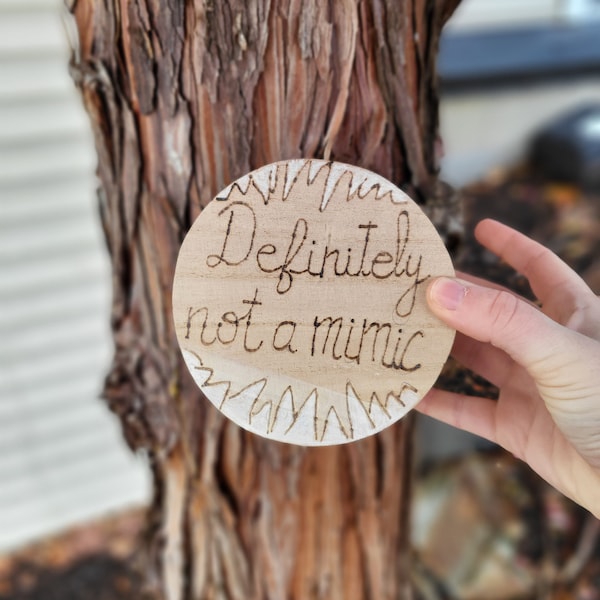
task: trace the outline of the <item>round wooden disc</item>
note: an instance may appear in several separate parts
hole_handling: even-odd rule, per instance
[[[265,437],[302,445],[325,445],[349,442],[376,433],[404,416],[433,385],[450,351],[455,333],[431,314],[424,298],[431,277],[455,274],[449,255],[431,222],[410,198],[384,178],[361,168],[318,160],[289,160],[260,168],[231,184],[204,209],[185,238],[177,261],[173,297],[174,317],[178,339],[191,374],[207,398],[236,424]]]

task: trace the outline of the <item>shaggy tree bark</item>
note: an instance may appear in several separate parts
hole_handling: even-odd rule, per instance
[[[191,382],[178,352],[171,314],[170,290],[178,248],[191,222],[214,194],[234,179],[263,164],[292,157],[327,157],[372,169],[400,185],[427,209],[442,230],[457,216],[448,191],[437,180],[437,94],[435,62],[440,29],[458,0],[67,0],[79,33],[70,65],[92,123],[97,150],[101,216],[112,261],[114,293],[112,323],[116,350],[104,391],[111,408],[120,416],[129,446],[147,451],[152,466],[155,492],[147,532],[149,574],[167,599],[377,600],[410,597],[409,515],[412,417],[408,417],[375,437],[341,447],[305,449],[263,440],[223,420]]]

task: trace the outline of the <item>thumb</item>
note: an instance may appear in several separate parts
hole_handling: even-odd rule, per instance
[[[598,402],[600,351],[598,342],[558,324],[532,305],[509,292],[482,286],[456,279],[442,278],[433,281],[426,292],[430,308],[439,318],[465,335],[503,350],[532,377],[551,416],[558,427],[581,456],[593,467],[600,469],[600,406]]]
[[[579,341],[571,338],[577,335],[549,318],[538,309],[524,300],[507,291],[485,287],[458,279],[438,278],[431,283],[427,291],[427,298],[430,309],[445,323],[466,335],[479,341],[489,343],[505,352],[528,371],[537,380],[547,380],[552,370],[561,367],[561,357],[565,357]]]

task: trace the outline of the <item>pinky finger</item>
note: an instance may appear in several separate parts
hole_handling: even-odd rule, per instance
[[[453,426],[487,439],[492,442],[497,443],[497,437],[496,416],[497,402],[490,399],[463,395],[433,388],[414,408],[421,413]]]

